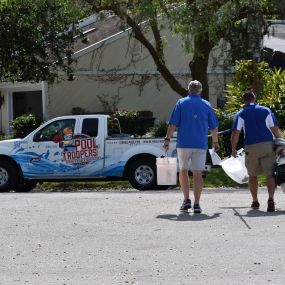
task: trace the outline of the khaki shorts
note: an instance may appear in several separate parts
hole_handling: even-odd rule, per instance
[[[247,169],[250,176],[256,176],[261,174],[268,175],[272,174],[273,172],[274,165],[276,160],[276,156],[274,151],[273,148],[273,142],[261,142],[263,143],[259,143],[245,146],[245,165]]]
[[[188,148],[177,148],[177,152],[178,160],[179,170],[187,170],[189,169],[193,171],[202,171],[205,169],[206,157],[207,150],[202,149]]]

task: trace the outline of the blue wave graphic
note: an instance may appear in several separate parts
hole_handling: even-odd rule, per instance
[[[119,162],[109,166],[102,169],[101,167],[96,169],[94,166],[94,163],[87,165],[89,166],[82,167],[80,171],[84,177],[92,177],[105,176],[109,176],[122,177],[126,162],[120,161],[122,162]]]
[[[56,160],[52,161],[48,159],[50,154],[49,152],[39,155],[30,151],[25,153],[12,155],[12,157],[21,167],[25,178],[45,177],[49,178],[56,177],[72,177],[76,178],[83,177],[91,177],[109,176],[122,177],[126,162],[122,161],[108,166],[102,169],[103,159],[95,160],[91,161],[85,165],[72,165],[64,164]],[[39,158],[39,160],[35,160],[35,158]],[[111,158],[109,156],[107,160]]]
[[[80,166],[74,165],[67,165],[60,163],[51,161],[42,157],[39,161],[30,162],[35,156],[28,154],[22,154],[20,155],[12,155],[16,162],[21,165],[24,177],[29,178],[40,176],[42,177],[44,176],[48,178],[55,177],[80,177],[80,171],[79,173]]]

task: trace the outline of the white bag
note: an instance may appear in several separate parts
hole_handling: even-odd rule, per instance
[[[219,165],[221,162],[222,161],[220,157],[214,149],[209,149],[210,157],[211,155],[212,164],[215,165]]]
[[[157,185],[176,185],[177,183],[177,158],[175,157],[158,157],[157,159],[156,157],[157,175]]]
[[[219,164],[222,167],[225,172],[231,179],[240,184],[243,184],[248,182],[248,174],[247,170],[245,166],[245,154],[242,148],[236,153],[238,153],[236,158],[232,156],[221,161]]]

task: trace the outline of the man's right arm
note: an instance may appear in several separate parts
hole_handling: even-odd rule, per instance
[[[163,147],[165,150],[166,152],[169,148],[169,146],[170,140],[176,128],[176,126],[171,124],[168,127],[166,135],[164,141]]]

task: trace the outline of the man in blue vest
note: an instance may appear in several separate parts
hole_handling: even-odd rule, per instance
[[[266,183],[269,196],[267,210],[269,212],[275,212],[275,207],[274,196],[276,185],[273,170],[276,158],[276,156],[273,148],[274,144],[273,142],[274,138],[281,138],[281,133],[279,129],[277,120],[272,111],[268,108],[260,105],[256,103],[256,96],[252,91],[248,91],[243,96],[245,107],[238,112],[235,117],[231,138],[232,150],[232,155],[236,156],[237,152],[236,148],[241,130],[245,131],[244,132],[245,158],[245,163],[249,176],[249,187],[252,197],[252,201],[251,208],[255,209],[259,209],[260,205],[258,201],[258,175],[264,174],[266,177]]]
[[[191,201],[189,197],[189,175],[188,177],[189,164],[191,161],[190,168],[193,174],[194,209],[194,213],[201,213],[200,201],[203,185],[203,181],[202,172],[205,168],[206,159],[206,155],[208,147],[208,132],[210,128],[212,136],[212,145],[215,150],[219,150],[218,135],[218,120],[209,102],[201,98],[202,85],[199,81],[195,80],[190,82],[188,86],[189,94],[188,96],[179,100],[176,104],[171,115],[168,128],[163,147],[164,147],[167,152],[169,146],[169,142],[176,128],[178,128],[177,141],[177,151],[179,166],[179,180],[184,196],[184,200],[180,209],[182,211],[186,211],[191,208]]]

